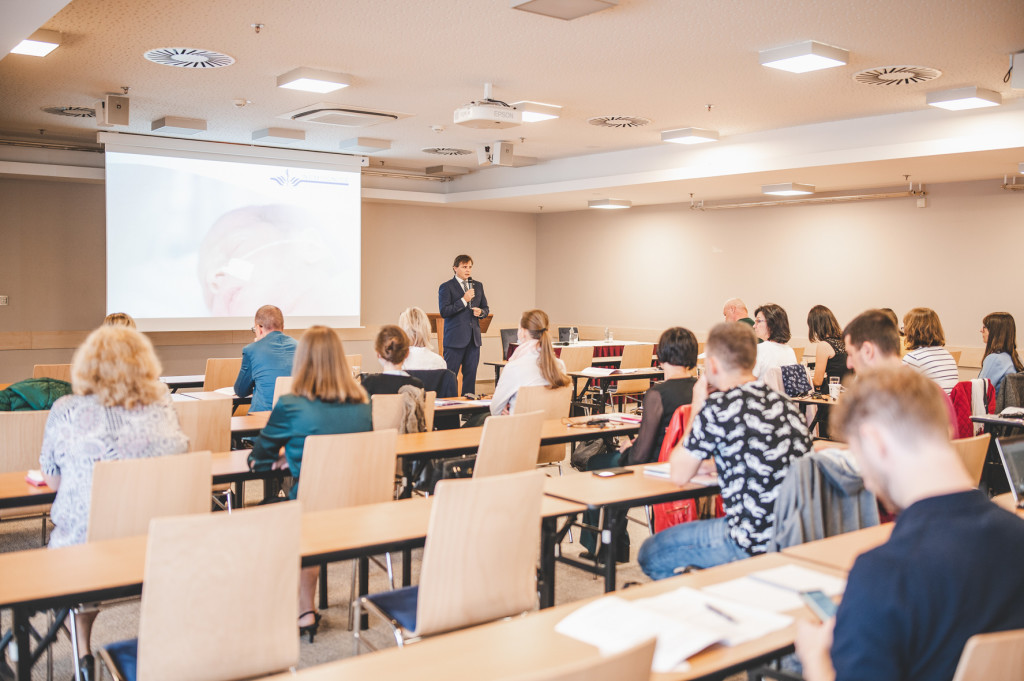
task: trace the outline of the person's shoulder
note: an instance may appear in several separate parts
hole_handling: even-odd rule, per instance
[[[424,383],[420,378],[413,376],[408,376],[407,379],[406,384],[422,389],[424,388]]]

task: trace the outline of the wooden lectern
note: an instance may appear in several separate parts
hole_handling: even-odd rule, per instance
[[[437,338],[438,354],[444,356],[443,340],[445,319],[438,313],[427,313],[430,324],[431,331],[436,333]],[[480,329],[482,334],[486,333],[493,318],[493,315],[489,315],[479,318]],[[458,391],[461,396],[462,392],[462,376],[461,369],[457,376],[458,387]]]

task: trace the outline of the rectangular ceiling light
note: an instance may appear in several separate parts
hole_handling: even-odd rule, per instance
[[[616,6],[618,0],[511,0],[511,8],[525,11],[563,20],[572,20],[580,17]]]
[[[56,31],[41,29],[35,32],[27,39],[23,40],[15,47],[11,51],[12,54],[18,54],[43,57],[47,55],[59,46],[61,38],[61,34]]]
[[[540,103],[526,100],[527,101],[514,102],[513,106],[522,113],[522,122],[536,122],[558,118],[560,117],[561,110],[561,106]]]
[[[802,73],[845,65],[849,58],[849,52],[843,49],[815,41],[806,41],[796,44],[775,48],[760,51],[760,63],[765,66],[795,73]]]
[[[661,132],[661,138],[663,142],[670,142],[682,144],[695,144],[718,141],[719,137],[718,131],[697,128],[685,128],[681,129],[669,130]]]
[[[626,209],[631,207],[631,201],[627,200],[613,199],[599,199],[588,201],[588,208],[607,209]]]
[[[288,129],[277,127],[271,127],[253,132],[252,139],[255,142],[273,143],[282,144],[291,144],[297,142],[305,141],[305,132],[301,130]]]
[[[997,92],[976,87],[965,87],[956,89],[927,93],[927,103],[932,106],[954,111],[978,108],[997,106],[1001,104],[1001,95]]]
[[[795,183],[779,183],[777,184],[762,185],[762,193],[767,195],[790,196],[813,194],[816,190],[814,185]]]
[[[203,119],[198,119],[170,116],[166,116],[152,122],[151,130],[168,134],[183,135],[193,135],[207,130],[207,121]]]
[[[328,93],[341,89],[350,85],[351,78],[348,74],[325,71],[304,67],[300,67],[278,77],[277,86],[282,88],[319,93]]]
[[[358,153],[365,153],[370,154],[390,150],[392,141],[383,139],[364,137],[358,137],[342,141],[339,144],[340,149],[347,152]]]

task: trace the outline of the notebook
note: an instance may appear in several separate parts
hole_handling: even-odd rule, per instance
[[[1024,496],[1024,437],[1014,437],[1010,438],[1000,438],[996,440],[997,448],[1015,501],[1019,506]]]

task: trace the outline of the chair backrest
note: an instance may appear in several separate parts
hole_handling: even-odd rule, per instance
[[[624,345],[619,368],[628,369],[649,369],[652,365],[652,357],[654,350],[654,344],[641,344],[637,345]],[[650,379],[640,379],[638,380],[619,380],[616,384],[615,392],[621,394],[645,392],[650,388]]]
[[[389,429],[357,433],[307,436],[304,444],[298,498],[302,502],[303,512],[309,512],[391,501],[393,497],[397,442],[397,430]]]
[[[149,681],[218,681],[263,676],[299,664],[299,638],[295,636],[300,563],[301,506],[296,501],[225,513],[153,519],[148,538],[139,624],[137,678]]]
[[[346,360],[349,365],[350,369],[354,375],[358,375],[361,371],[362,355],[358,354],[350,355],[346,354]]]
[[[1019,679],[1024,665],[1024,628],[999,632],[973,635],[966,643],[952,681],[1009,681]]]
[[[647,681],[651,676],[651,667],[657,640],[653,638],[634,647],[608,655],[590,655],[575,659],[568,664],[550,665],[539,671],[503,677],[504,681]]]
[[[0,473],[39,468],[41,449],[46,422],[50,413],[47,409],[39,411],[26,411],[0,412]]]
[[[511,414],[519,414],[537,411],[543,411],[545,420],[556,419],[568,417],[572,395],[572,385],[554,389],[550,389],[543,386],[524,386],[518,390],[515,402]],[[561,444],[541,446],[536,463],[541,464],[559,462],[565,458],[566,446]]]
[[[33,366],[33,378],[51,378],[71,383],[71,364],[38,364]]]
[[[540,411],[502,416],[491,416],[484,423],[473,473],[475,478],[529,471],[537,465],[544,414]]]
[[[434,419],[437,395],[436,391],[425,391],[424,413],[425,429],[427,433],[434,429]]]
[[[1000,412],[1007,407],[1024,407],[1024,373],[1009,373],[1001,381],[998,387],[996,407],[996,413]]]
[[[952,440],[952,444],[970,477],[976,484],[980,485],[984,465],[992,434],[985,433],[977,436]]]
[[[962,350],[947,350],[953,358],[955,363],[959,366],[962,354]]]
[[[784,387],[781,367],[770,367],[765,370],[760,379],[765,383],[767,387],[777,392],[784,394]]]
[[[213,391],[221,388],[234,386],[236,380],[240,371],[242,359],[238,358],[209,358],[207,361],[203,389],[205,391]]]
[[[386,430],[391,429],[398,430],[402,417],[403,396],[396,394],[375,394],[370,396],[372,425],[374,430]]]
[[[792,347],[795,357],[795,361],[797,364],[801,364],[805,350],[803,346],[798,347]]]
[[[510,344],[518,340],[518,331],[517,327],[512,329],[500,329],[500,335],[502,346],[502,360],[507,360],[509,355],[509,348]]]
[[[140,459],[101,461],[94,465],[87,535],[87,541],[98,541],[147,534],[151,519],[158,517],[209,513],[211,509],[210,491],[212,484],[212,460],[209,450],[183,454],[176,454]]]
[[[430,370],[406,370],[409,375],[420,379],[424,386],[425,390],[436,392],[437,396],[443,398],[458,397],[458,383],[456,375],[449,370],[445,369],[432,369]]]
[[[276,406],[278,400],[281,395],[291,394],[292,390],[293,376],[278,376],[275,381],[275,386],[272,406]]]
[[[197,400],[189,399],[177,400],[173,402],[182,430],[189,439],[190,450],[199,451],[224,452],[230,450],[231,430],[232,400],[225,395],[222,399],[209,399]]]
[[[594,353],[594,346],[586,345],[588,346],[568,346],[562,348],[559,357],[563,361],[567,372],[579,371],[592,365]]]
[[[544,475],[535,470],[516,474],[470,479],[441,480],[436,487],[423,556],[418,595],[416,635],[439,633],[533,610],[537,603],[536,567],[539,559],[540,514]]]

